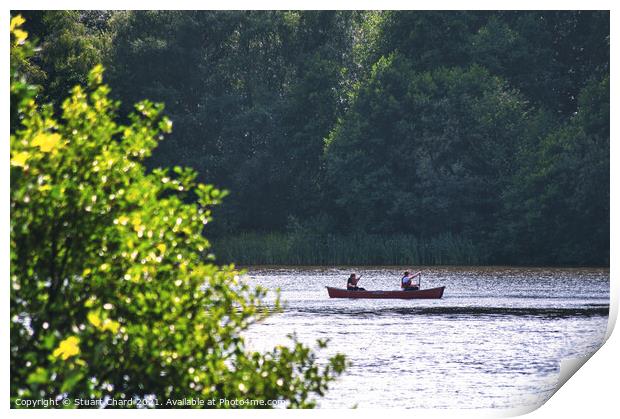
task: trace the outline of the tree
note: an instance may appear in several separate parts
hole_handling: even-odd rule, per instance
[[[524,131],[527,107],[521,97],[507,87],[505,83],[482,68],[474,66],[466,70],[458,68],[441,68],[431,72],[416,72],[412,62],[398,54],[378,60],[368,81],[360,87],[349,112],[338,124],[329,138],[326,151],[328,179],[331,183],[334,203],[345,215],[344,223],[352,228],[359,226],[375,233],[407,232],[429,237],[444,232],[474,234],[481,239],[488,232],[499,209],[499,200],[504,187],[504,176],[511,173],[516,140]]]
[[[468,66],[472,64],[469,45],[470,36],[484,23],[488,12],[455,11],[450,12],[442,11],[391,11],[385,13],[380,24],[381,35],[377,40],[375,61],[381,57],[396,52],[410,59],[417,71],[431,70],[440,67]]]
[[[229,225],[226,230],[284,229],[289,215],[306,216],[320,206],[323,138],[328,134],[342,106],[341,88],[350,62],[352,13],[327,11],[257,12],[132,12],[119,16],[115,22],[115,46],[112,63],[112,87],[123,95],[124,101],[138,100],[144,94],[169,104],[168,111],[182,128],[177,129],[170,142],[155,152],[153,164],[167,164],[180,158],[207,178],[211,179],[233,191],[225,206],[216,210]]]
[[[117,123],[119,103],[109,99],[110,89],[102,83],[102,66],[97,66],[89,74],[87,88],[76,86],[62,105],[61,117],[56,117],[52,105],[40,106],[27,93],[18,70],[12,71],[11,86],[20,122],[11,137],[11,399],[28,398],[99,399],[109,397],[120,399],[149,398],[163,404],[169,398],[285,400],[289,407],[312,407],[315,395],[322,395],[331,381],[345,369],[344,356],[333,356],[323,368],[318,365],[312,350],[293,339],[293,347],[279,346],[264,354],[247,350],[241,333],[272,310],[262,301],[266,290],[248,286],[234,266],[215,266],[203,230],[211,218],[211,207],[219,203],[226,193],[208,185],[196,183],[196,172],[185,168],[145,170],[143,162],[171,127],[171,122],[161,115],[163,106],[141,101],[123,124]],[[11,24],[12,49],[25,48],[21,17],[14,17]]]
[[[607,138],[599,126],[606,124],[600,91],[593,88],[609,75],[609,11],[596,11],[30,11],[28,27],[43,44],[30,61],[12,57],[27,84],[40,84],[39,100],[60,103],[72,85],[85,82],[88,71],[97,61],[105,62],[115,99],[121,99],[120,116],[132,112],[132,104],[147,97],[167,105],[166,112],[175,122],[175,130],[144,163],[147,169],[181,163],[197,170],[199,182],[212,182],[232,191],[225,205],[215,207],[209,234],[213,239],[248,232],[318,231],[326,235],[336,228],[347,234],[353,229],[389,234],[405,230],[419,235],[465,234],[487,249],[488,260],[500,263],[552,263],[596,259],[578,251],[573,223],[583,223],[585,233],[605,253],[604,225],[589,218],[563,210],[565,206],[604,219],[603,193],[592,196],[581,192],[606,183],[605,167],[595,160],[609,158],[596,138]],[[550,229],[568,231],[568,237],[551,234]],[[17,120],[14,106],[11,111],[12,131]]]
[[[410,59],[418,71],[431,70],[440,67],[467,67],[473,64],[481,65],[508,82],[511,87],[519,90],[533,105],[551,110],[562,118],[568,118],[576,109],[576,99],[581,89],[592,79],[600,80],[609,69],[609,11],[603,11],[434,11],[392,11],[382,14],[379,25],[380,36],[373,41],[373,62],[396,51]]]
[[[578,98],[579,107],[576,113],[568,122],[548,131],[541,141],[522,148],[518,157],[519,164],[503,199],[504,209],[503,221],[500,225],[501,236],[498,241],[504,243],[504,259],[515,259],[534,264],[549,263],[558,264],[593,265],[609,263],[609,160],[610,133],[609,128],[609,76],[599,81],[593,81],[584,88]]]
[[[274,183],[280,194],[277,207],[281,207],[279,219],[284,220],[291,216],[299,219],[310,218],[321,212],[324,204],[322,187],[324,174],[323,150],[324,140],[343,111],[346,102],[344,85],[354,69],[352,51],[354,20],[358,17],[351,12],[316,11],[291,12],[287,17],[287,31],[283,31],[283,44],[282,49],[286,63],[290,66],[291,81],[278,116],[280,131],[269,145],[268,159],[274,160],[278,171],[268,182]]]
[[[41,102],[53,102],[59,107],[60,101],[68,95],[72,87],[77,84],[86,84],[88,72],[98,63],[103,61],[108,52],[109,38],[106,23],[110,15],[104,12],[60,11],[27,11],[23,13],[26,18],[25,29],[38,43],[37,51],[28,62],[38,71],[22,72],[31,82],[42,87],[39,92]],[[92,27],[85,25],[83,19],[90,22],[98,22],[98,26],[93,23]]]
[[[472,60],[505,79],[529,99],[531,104],[551,111],[563,120],[568,118],[577,110],[577,98],[581,90],[593,80],[600,80],[609,70],[609,11],[546,11],[524,12],[505,11],[492,14],[484,25],[471,37],[470,48]]]

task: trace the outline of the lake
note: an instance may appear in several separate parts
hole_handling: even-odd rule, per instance
[[[359,407],[386,408],[395,407],[437,409],[529,409],[542,405],[555,391],[561,359],[588,356],[600,347],[606,332],[609,307],[609,269],[582,268],[440,267],[409,269],[413,271],[422,270],[422,288],[447,286],[441,300],[361,300],[328,298],[325,286],[344,287],[349,274],[354,272],[362,276],[359,286],[368,289],[397,289],[404,267],[338,268],[261,267],[248,269],[247,282],[273,290],[280,289],[285,310],[252,327],[245,334],[250,348],[262,351],[287,342],[286,334],[295,333],[302,342],[315,347],[316,339],[330,338],[328,349],[318,351],[321,362],[336,352],[345,353],[352,364],[319,401],[319,407],[330,408]]]

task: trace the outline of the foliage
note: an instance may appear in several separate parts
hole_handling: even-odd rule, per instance
[[[505,176],[511,173],[516,137],[520,136],[525,125],[526,109],[521,98],[506,87],[502,81],[477,66],[464,70],[457,68],[416,73],[410,61],[400,56],[393,55],[377,62],[369,79],[358,91],[350,111],[336,127],[328,140],[326,153],[329,181],[334,187],[335,201],[345,216],[342,222],[376,233],[383,232],[392,233],[405,232],[424,237],[434,236],[444,232],[456,234],[481,234],[480,225],[494,225],[489,218],[495,215]]]
[[[22,27],[25,21],[21,14],[11,18],[10,28],[11,34],[10,63],[11,61],[10,109],[10,122],[11,132],[13,132],[18,123],[18,108],[24,105],[26,101],[33,99],[37,93],[37,88],[25,76],[25,74],[36,74],[39,69],[32,65],[29,59],[34,53],[31,43],[27,42],[28,34]]]
[[[565,124],[547,134],[542,141],[521,150],[518,169],[512,179],[504,200],[505,222],[501,227],[500,237],[512,235],[516,238],[508,243],[504,251],[509,255],[527,259],[539,264],[551,260],[555,263],[589,265],[600,263],[609,263],[609,195],[610,191],[609,164],[610,137],[609,124],[609,76],[599,81],[594,81],[584,88],[578,100],[579,106],[575,115]]]
[[[430,70],[443,66],[467,67],[473,64],[478,64],[506,80],[515,88],[519,90],[536,106],[547,108],[563,116],[569,116],[576,110],[578,94],[591,79],[601,79],[609,69],[609,11],[458,11],[454,12],[436,11],[423,12],[405,11],[387,12],[379,24],[381,33],[374,47],[376,59],[396,51],[414,62],[417,70]]]
[[[102,62],[104,57],[108,53],[109,43],[108,31],[103,28],[96,28],[85,25],[83,21],[88,17],[93,21],[95,12],[77,11],[60,11],[24,11],[25,21],[24,28],[37,43],[37,50],[30,59],[31,67],[28,71],[21,72],[31,82],[41,86],[40,94],[42,102],[52,102],[59,107],[62,101],[69,93],[72,87],[77,84],[86,85],[89,71],[97,64]]]
[[[208,180],[232,191],[225,204],[214,209],[216,221],[209,227],[212,238],[285,233],[290,216],[303,221],[323,217],[331,220],[332,234],[346,236],[363,231],[381,235],[413,234],[420,241],[451,235],[473,241],[488,263],[529,264],[608,264],[609,176],[608,124],[609,120],[608,89],[603,81],[609,78],[609,11],[105,11],[76,12],[28,11],[36,38],[43,42],[33,61],[22,61],[27,81],[43,86],[38,95],[59,103],[69,86],[86,79],[86,70],[100,59],[108,66],[114,94],[126,106],[120,114],[131,112],[130,104],[147,97],[166,103],[168,114],[175,120],[175,132],[145,162],[146,167],[185,165],[196,169],[199,182]]]
[[[211,209],[227,194],[211,186],[195,182],[196,171],[184,168],[145,170],[143,163],[171,127],[171,121],[161,115],[163,107],[145,100],[137,104],[124,125],[117,122],[119,103],[109,99],[110,89],[102,83],[103,67],[97,66],[89,73],[87,87],[75,86],[56,117],[52,105],[38,106],[19,73],[20,62],[12,62],[12,95],[19,123],[11,136],[11,270],[11,399],[22,398],[157,398],[161,404],[168,398],[286,400],[288,407],[311,407],[345,366],[344,356],[336,355],[321,367],[310,349],[295,340],[292,347],[277,347],[267,353],[251,352],[245,345],[242,332],[272,311],[263,301],[266,290],[249,286],[233,265],[216,266],[203,230],[211,219]],[[16,16],[11,25],[13,56],[27,59],[19,20]]]
[[[178,128],[153,158],[153,164],[170,164],[179,159],[200,170],[201,179],[209,179],[230,189],[232,193],[226,205],[218,209],[223,230],[263,228],[272,229],[284,228],[288,215],[307,216],[319,207],[323,140],[328,133],[342,107],[339,85],[343,82],[345,67],[350,66],[351,12],[222,12],[206,11],[202,12],[138,12],[122,15],[115,22],[115,48],[111,65],[113,90],[123,93],[124,102],[137,100],[146,95],[165,102]]]

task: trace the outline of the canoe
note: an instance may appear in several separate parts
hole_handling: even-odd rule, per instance
[[[387,291],[351,291],[344,289],[330,287],[326,287],[330,298],[341,298],[376,299],[440,299],[443,295],[445,286],[414,291],[405,291],[401,290]]]

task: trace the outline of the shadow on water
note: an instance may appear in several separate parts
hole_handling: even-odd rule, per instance
[[[438,307],[423,307],[407,308],[397,307],[375,308],[371,309],[343,307],[333,308],[300,308],[285,310],[288,314],[305,316],[309,314],[327,316],[340,315],[360,317],[419,315],[451,315],[474,316],[478,315],[509,316],[530,316],[550,318],[561,318],[577,316],[587,317],[598,316],[608,316],[609,310],[609,305],[593,304],[587,307],[569,308],[503,307],[448,307],[444,306]]]

